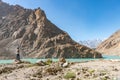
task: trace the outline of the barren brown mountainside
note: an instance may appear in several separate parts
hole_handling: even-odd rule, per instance
[[[16,49],[17,45],[18,46],[20,47],[20,51],[23,56],[31,58],[50,58],[52,57],[57,58],[61,57],[70,58],[83,58],[87,57],[92,58],[101,58],[102,56],[101,54],[89,48],[79,44],[72,40],[68,34],[49,21],[46,16],[43,10],[40,9],[40,8],[32,10],[33,9],[26,9],[18,5],[10,5],[6,3],[5,3],[0,0],[0,59],[4,59],[13,58],[15,57]]]
[[[104,54],[115,55],[120,55],[120,30],[117,31],[107,39],[100,44],[97,49],[97,51],[98,51]]]

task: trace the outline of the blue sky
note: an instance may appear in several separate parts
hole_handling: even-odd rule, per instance
[[[44,10],[46,14],[48,19],[60,28],[65,31],[71,36],[73,40],[77,41],[82,40],[90,40],[98,38],[103,39],[107,38],[112,34],[119,29],[120,29],[120,0],[2,0],[10,4],[18,4],[26,8],[29,8],[34,9],[39,7]]]

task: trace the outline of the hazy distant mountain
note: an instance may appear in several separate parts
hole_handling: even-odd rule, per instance
[[[107,39],[100,44],[97,48],[96,50],[105,54],[118,55],[120,55],[120,30],[117,31]]]
[[[92,48],[96,48],[103,40],[99,39],[93,39],[95,40],[91,40],[79,41],[79,43],[88,47]]]
[[[58,57],[72,58],[91,57],[95,57],[93,58],[100,57],[101,57],[101,54],[85,46],[79,44],[72,40],[68,34],[49,21],[46,16],[43,10],[40,9],[40,8],[32,10],[30,9],[26,9],[18,5],[10,5],[5,3],[0,0],[0,59],[10,58],[14,58],[16,56],[14,55],[16,52],[16,47],[19,46],[22,51],[22,54],[27,55],[27,57],[34,58],[49,58],[53,57],[60,58]]]

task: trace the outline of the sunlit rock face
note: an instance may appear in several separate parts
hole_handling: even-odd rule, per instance
[[[16,49],[17,45],[18,47],[19,45],[21,54],[23,57],[36,58],[53,58],[51,57],[57,58],[61,57],[70,58],[87,58],[85,57],[94,58],[98,58],[102,57],[101,54],[89,48],[79,44],[72,40],[68,34],[49,21],[46,16],[44,12],[44,11],[39,8],[34,10],[28,9],[26,9],[18,5],[10,5],[0,1],[0,59],[4,59],[13,58],[15,57]]]
[[[100,44],[97,48],[97,51],[101,52],[105,54],[114,55],[120,55],[120,30],[117,31],[107,39]]]

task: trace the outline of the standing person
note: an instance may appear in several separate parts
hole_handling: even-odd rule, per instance
[[[17,48],[16,59],[16,61],[20,61],[20,55],[19,52],[20,54],[19,48],[18,46]]]

